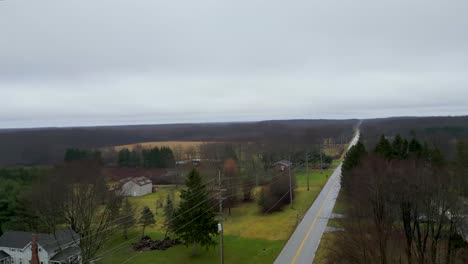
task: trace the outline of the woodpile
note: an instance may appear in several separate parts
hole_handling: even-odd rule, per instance
[[[176,245],[181,244],[181,241],[177,239],[172,239],[168,237],[165,238],[161,240],[153,240],[149,237],[145,235],[138,243],[134,243],[133,246],[133,250],[136,251],[144,251],[161,250],[165,250],[171,247]]]

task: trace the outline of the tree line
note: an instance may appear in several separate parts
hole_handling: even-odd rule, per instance
[[[467,207],[465,203],[468,185],[468,148],[463,141],[457,141],[457,155],[452,159],[448,159],[437,147],[413,138],[409,140],[397,135],[390,141],[383,134],[371,152],[360,142],[350,149],[346,156],[342,169],[342,191],[340,195],[347,205],[346,218],[343,222],[345,232],[337,238],[333,255],[329,259],[329,263],[433,263],[465,263],[468,259],[468,246],[459,233],[467,220],[463,218]]]
[[[65,151],[64,161],[68,162],[71,161],[82,160],[93,159],[101,161],[101,152],[97,150],[85,150],[77,148],[70,148]]]
[[[134,150],[130,151],[130,150],[126,148],[122,149],[118,152],[118,157],[117,161],[119,166],[126,167],[133,167],[156,168],[171,168],[175,167],[175,159],[172,149],[164,146],[160,148],[156,147],[149,149],[143,149],[140,151]]]

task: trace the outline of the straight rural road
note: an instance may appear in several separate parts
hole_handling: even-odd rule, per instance
[[[308,264],[312,263],[314,258],[322,236],[327,226],[329,218],[332,212],[337,197],[341,187],[340,183],[342,162],[340,164],[335,170],[306,214],[274,262],[276,264]],[[356,134],[351,142],[348,149],[357,143],[360,135],[358,130]]]

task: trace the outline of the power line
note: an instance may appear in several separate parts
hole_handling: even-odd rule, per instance
[[[114,226],[110,226],[93,234],[84,237],[80,237],[79,240],[95,236],[106,231],[111,231],[118,228],[122,225],[128,223],[132,221],[132,219],[129,219],[129,220],[119,223]],[[196,208],[202,204],[212,199],[213,198],[207,198],[201,202],[185,211],[173,218],[167,222],[171,222],[183,215]],[[70,236],[68,237],[64,237],[60,239],[58,239],[50,243],[42,245],[45,246],[59,243],[57,242],[65,239],[73,238],[74,234],[70,234]],[[246,186],[254,183],[249,183],[245,184],[241,183],[237,183],[230,185],[224,187],[228,187],[227,188],[236,186],[237,187],[241,187]],[[272,179],[278,178],[276,180],[269,183],[270,184],[274,183],[279,181],[283,175],[273,176]],[[133,215],[128,215],[111,221],[112,223],[124,218],[132,216]],[[223,198],[225,199],[236,196],[239,194],[237,192],[236,194],[230,195]],[[78,242],[74,241],[70,243],[78,244],[76,243]],[[61,248],[60,244],[59,246],[54,249],[56,249]],[[85,231],[89,231],[93,228],[90,228]],[[202,186],[200,186],[196,188],[200,188]],[[190,197],[189,199],[193,198],[194,197]],[[149,214],[150,212],[146,213]],[[216,179],[211,180],[212,181]],[[202,192],[197,192],[200,193]]]

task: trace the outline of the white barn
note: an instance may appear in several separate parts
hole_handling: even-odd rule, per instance
[[[152,193],[152,190],[153,186],[152,181],[145,177],[138,177],[136,178],[127,178],[120,181],[120,195],[125,196],[141,196]]]
[[[43,234],[39,233],[35,234],[37,239],[38,255],[40,264],[55,264],[68,263],[81,264],[81,251],[79,245],[79,235],[74,232],[70,229],[66,229],[55,233],[55,236],[51,234]],[[32,254],[32,241],[33,233],[29,232],[15,231],[6,231],[0,238],[0,264],[28,264],[31,262]]]

